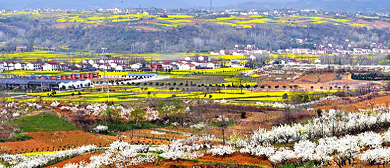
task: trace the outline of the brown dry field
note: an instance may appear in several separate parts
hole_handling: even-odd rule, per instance
[[[170,141],[158,139],[157,138],[153,138],[137,137],[136,136],[132,138],[130,137],[122,137],[106,135],[100,135],[103,137],[110,140],[115,141],[122,140],[126,142],[137,144],[147,144],[151,145],[152,144],[161,145],[165,144],[166,145],[170,144]]]
[[[80,130],[74,131],[66,131],[44,132],[27,132],[33,139],[24,141],[8,142],[0,143],[0,148],[6,153],[17,153],[21,152],[23,153],[43,151],[49,151],[62,150],[81,146],[94,144],[98,146],[107,146],[111,143],[109,141],[101,137],[96,136],[90,133],[87,133]]]
[[[267,80],[261,83],[261,85],[280,86],[280,89],[276,89],[272,88],[271,90],[283,90],[282,86],[286,86],[288,87],[292,85],[296,85],[300,88],[307,89],[308,91],[312,87],[315,89],[320,89],[321,87],[324,89],[330,89],[330,87],[334,87],[336,85],[341,87],[346,86],[352,87],[355,85],[357,85],[365,83],[374,83],[383,86],[385,85],[385,83],[381,81],[371,81],[355,80],[351,79],[351,75],[339,75],[343,78],[340,80],[334,80],[334,78],[338,75],[335,73],[326,73],[328,74],[314,75],[316,74],[305,75],[294,81],[281,81]]]
[[[250,167],[272,167],[271,163],[267,160],[257,157],[251,156],[248,154],[235,153],[235,154],[228,155],[224,156],[219,156],[205,155],[202,157],[192,160],[164,160],[161,162],[157,164],[158,163],[150,164],[144,164],[133,167],[161,168],[165,168],[180,167],[191,168],[199,166],[200,167],[212,167],[210,166],[218,167],[218,165],[227,165],[235,167],[236,166],[244,165]]]
[[[146,26],[135,26],[136,29],[141,29],[147,31],[158,31],[158,29]]]
[[[9,153],[13,154],[22,153],[36,152],[36,149],[39,148],[39,150],[49,148],[51,151],[53,148],[53,146],[51,146],[43,142],[36,140],[32,139],[30,140],[22,141],[10,142],[6,142],[0,143],[0,153]]]
[[[238,133],[246,135],[248,135],[252,134],[255,129],[256,131],[259,127],[263,128],[268,129],[272,128],[272,124],[277,122],[279,118],[283,117],[283,112],[281,111],[272,111],[264,113],[255,112],[247,113],[247,118],[245,119],[241,119],[235,124],[228,127],[227,132],[228,136],[230,134]],[[220,131],[219,130],[217,135],[221,136],[220,135]]]
[[[67,164],[70,163],[79,163],[81,162],[90,163],[90,159],[89,158],[93,156],[96,156],[104,152],[100,151],[98,152],[97,152],[93,154],[88,154],[82,155],[66,160],[62,161],[52,165],[44,167],[47,168],[51,168],[58,167],[58,168],[62,167]]]
[[[383,106],[389,107],[390,103],[390,96],[381,96],[383,97],[372,98],[374,99],[359,102],[350,104],[342,104],[342,102],[337,100],[328,101],[327,100],[326,105],[318,106],[315,108],[326,109],[324,110],[335,109],[341,109],[341,110],[357,112],[359,108],[360,109],[370,109],[378,107]]]

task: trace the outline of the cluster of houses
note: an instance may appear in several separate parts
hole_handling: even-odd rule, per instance
[[[105,60],[106,64],[104,64],[104,60],[84,60],[79,67],[83,66],[95,68],[93,69],[99,70],[105,69],[109,71],[169,71],[175,69],[183,70],[206,69],[212,69],[221,68],[221,63],[217,62],[212,62],[208,56],[194,56],[192,57],[187,57],[183,60],[173,61],[159,61],[151,62],[147,61],[143,62],[131,62],[127,59],[117,58],[112,58]]]
[[[221,50],[218,52],[212,52],[209,54],[214,55],[245,55],[249,56],[257,54],[269,54],[270,52],[270,51],[259,49],[257,49],[255,45],[234,45],[236,46],[232,49],[229,49]]]
[[[68,70],[68,64],[64,63],[50,62],[45,63],[33,62],[28,63],[14,62],[9,61],[7,62],[1,62],[0,65],[0,70],[10,71],[17,70],[34,70],[51,71]]]
[[[319,49],[299,48],[294,48],[292,49],[278,50],[277,53],[282,54],[280,53],[299,54],[313,55],[332,54],[355,54],[374,53],[390,53],[390,49],[380,48],[374,48],[370,49],[366,48],[354,48],[350,50],[334,49],[329,48],[327,49]]]
[[[272,52],[267,50],[259,49],[254,45],[235,45],[233,49],[229,49],[221,50],[218,52],[211,52],[210,55],[242,55],[251,56],[250,59],[254,59],[253,55],[258,54],[285,54],[283,53],[292,54],[312,55],[339,54],[354,54],[377,53],[390,53],[390,48],[385,48],[382,44],[376,43],[371,43],[369,48],[358,48],[348,45],[349,49],[342,49],[335,47],[331,44],[328,44],[328,46],[318,45],[317,48],[318,49],[300,48],[280,49]],[[304,39],[295,39],[298,41],[304,41]]]
[[[167,71],[175,69],[184,70],[206,69],[214,69],[221,68],[221,64],[222,63],[209,61],[209,58],[206,56],[196,56],[192,57],[187,57],[183,60],[177,61],[161,61],[151,64],[150,70],[155,71]]]
[[[175,61],[165,61],[147,62],[149,61],[141,62],[132,62],[128,59],[118,58],[110,58],[105,60],[101,59],[93,60],[84,60],[80,63],[75,64],[52,62],[29,62],[31,63],[14,62],[10,61],[6,62],[0,62],[0,71],[26,70],[37,71],[93,71],[106,69],[108,71],[114,71],[118,72],[125,71],[169,71],[175,69],[183,70],[206,69],[212,69],[221,68],[221,62],[214,62],[210,61],[209,57],[205,56],[195,56],[193,57],[187,57],[183,60]]]
[[[307,64],[301,63],[303,64],[287,64],[283,65],[283,69],[287,71],[303,71],[301,70],[310,71],[314,71],[318,72],[319,71],[334,71],[341,70],[353,72],[383,72],[387,73],[390,72],[390,66],[374,65],[343,65],[327,64],[329,65],[321,64]],[[270,68],[278,69],[278,65],[274,65],[270,65],[264,66],[265,69]]]

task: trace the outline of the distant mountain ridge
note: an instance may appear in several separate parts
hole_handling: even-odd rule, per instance
[[[6,2],[0,2],[0,9],[9,9],[13,10],[15,9],[19,10],[24,9],[50,8],[69,9],[88,9],[109,8],[116,8],[114,7],[123,8],[138,8],[139,6],[149,8],[149,7],[166,8],[190,8],[194,6],[188,3],[183,0],[14,0]]]
[[[296,2],[250,2],[250,1],[228,6],[221,7],[215,9],[236,9],[240,10],[261,9],[280,9],[284,8],[301,9],[311,9],[331,11],[368,11],[383,12],[387,12],[390,8],[390,0],[299,0]]]
[[[231,9],[245,10],[254,9],[279,9],[283,8],[300,9],[311,9],[337,11],[366,11],[387,12],[390,8],[390,0],[250,0],[246,2],[243,0],[235,0],[234,2],[229,0],[213,0],[213,8],[218,10]],[[190,0],[14,0],[10,1],[0,2],[0,8],[5,9],[10,9],[43,8],[81,9],[113,8],[115,7],[124,8],[138,8],[140,5],[145,8],[153,7],[160,8],[196,8],[209,9],[208,2],[209,0],[194,1]],[[204,4],[204,6],[199,7],[200,4]],[[232,5],[227,5],[231,3],[235,3]]]

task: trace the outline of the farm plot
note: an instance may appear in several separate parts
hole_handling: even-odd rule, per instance
[[[314,74],[306,75],[297,80],[296,81],[296,82],[313,83],[322,82],[320,83],[332,82],[330,81],[334,80],[337,75],[338,74]]]
[[[94,144],[98,146],[107,146],[110,142],[102,137],[98,137],[90,133],[86,133],[80,130],[76,130],[74,131],[63,131],[41,132],[28,132],[28,134],[34,139],[25,141],[11,142],[0,143],[1,148],[1,152],[6,153],[30,153],[35,152],[56,151],[69,149],[85,145],[89,145]]]
[[[59,118],[57,115],[49,113],[42,113],[44,114],[40,114],[31,116],[27,116],[21,117],[16,120],[10,123],[14,124],[23,131],[26,132],[50,131],[65,131],[76,130],[77,128],[73,126],[73,125],[69,123],[63,118]]]
[[[120,140],[133,144],[142,144],[153,145],[151,144],[158,145],[166,145],[170,143],[170,141],[166,140],[157,139],[153,138],[147,138],[135,136],[136,137],[127,136],[123,137],[113,136],[106,135],[102,135],[102,137],[103,137],[110,140],[116,141]]]
[[[83,131],[79,130],[74,130],[76,131],[72,131],[40,132],[29,132],[28,134],[36,140],[38,140],[47,144],[58,148],[65,147],[78,147],[84,145],[89,145],[93,144],[99,146],[106,146],[110,142],[100,137],[98,137],[90,133],[87,133]]]
[[[65,166],[66,164],[73,163],[77,163],[84,162],[89,163],[90,161],[90,159],[89,158],[93,156],[97,156],[103,152],[96,152],[92,154],[87,154],[75,157],[68,160],[65,160],[60,162],[53,165],[47,166],[47,168],[57,168]]]

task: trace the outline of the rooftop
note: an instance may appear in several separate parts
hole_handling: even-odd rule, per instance
[[[20,79],[4,78],[0,78],[0,84],[19,84],[23,85],[30,84],[55,84],[66,83],[80,81],[84,81],[86,80],[81,80],[63,79],[58,79],[54,80],[50,79]]]

